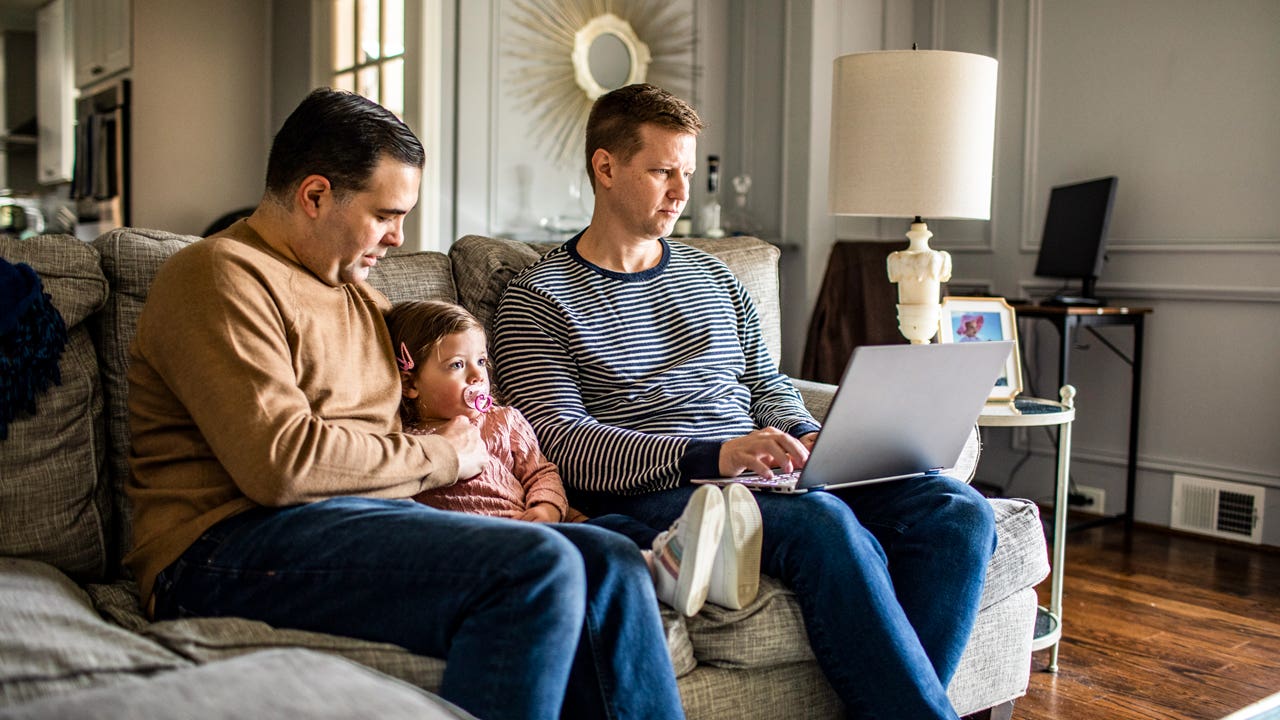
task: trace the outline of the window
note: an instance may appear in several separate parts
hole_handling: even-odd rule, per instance
[[[452,3],[441,0],[310,0],[312,9],[311,87],[328,86],[354,91],[390,109],[412,129],[422,142],[427,155],[418,207],[406,218],[404,251],[427,250],[447,250],[454,231],[445,173],[451,155],[441,149],[446,147],[444,122],[453,107],[444,99],[443,84],[446,77],[444,28],[454,25]]]
[[[404,119],[405,113],[405,0],[332,0],[332,34],[329,70],[333,87],[353,91],[379,103]]]

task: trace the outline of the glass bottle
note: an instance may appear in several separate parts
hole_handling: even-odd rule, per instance
[[[702,210],[701,216],[702,234],[709,238],[724,238],[725,232],[721,225],[721,208],[718,195],[720,182],[719,177],[719,164],[720,160],[718,155],[708,155],[708,179],[707,183],[708,196]]]
[[[726,214],[723,222],[724,230],[730,235],[745,235],[759,237],[760,229],[758,224],[747,209],[747,196],[751,187],[752,181],[749,175],[744,174],[734,177],[731,182],[735,192],[734,202]]]

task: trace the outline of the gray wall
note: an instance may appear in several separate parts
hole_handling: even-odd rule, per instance
[[[561,215],[590,217],[592,199],[580,150],[564,161],[557,160],[555,146],[544,142],[555,126],[548,125],[543,97],[554,96],[563,100],[560,104],[582,104],[582,94],[572,92],[572,68],[568,66],[569,49],[554,55],[564,71],[555,81],[567,82],[570,92],[561,95],[552,79],[523,72],[527,64],[516,54],[536,52],[544,46],[529,43],[520,8],[529,5],[511,0],[470,0],[457,4],[457,37],[456,214],[456,236],[472,233],[505,234],[520,237],[538,237],[540,220]],[[687,97],[706,93],[705,88],[721,88],[724,82],[700,82],[694,87],[694,59],[705,67],[724,66],[717,56],[716,36],[699,32],[698,45],[675,57],[673,62],[682,68],[671,87]],[[695,19],[693,0],[677,0],[673,6],[692,22],[723,16],[722,2],[700,2]],[[698,149],[701,158],[720,147],[723,123],[714,118]],[[704,108],[723,105],[723,90],[705,96]],[[653,45],[663,40],[661,29],[641,36],[641,40]],[[581,144],[580,136],[573,137],[575,146]],[[578,199],[571,194],[571,187],[579,193]]]
[[[1059,285],[1032,274],[1050,187],[1109,174],[1121,177],[1106,266],[1099,290],[1113,302],[1155,308],[1148,321],[1136,509],[1138,521],[1168,526],[1173,472],[1269,487],[1264,504],[1264,543],[1280,546],[1280,445],[1273,440],[1280,416],[1280,210],[1275,190],[1280,184],[1280,48],[1280,5],[1268,0],[1226,2],[1111,0],[1061,2],[974,0],[788,2],[780,28],[772,8],[742,3],[788,38],[779,62],[786,72],[782,204],[782,238],[796,245],[784,279],[786,360],[794,369],[831,242],[837,239],[898,239],[903,229],[897,221],[831,219],[825,212],[831,59],[843,53],[882,48],[929,47],[982,53],[1001,61],[992,221],[931,223],[937,247],[953,252],[956,282],[1013,297],[1045,296]],[[1128,368],[1095,339],[1082,334],[1072,355],[1072,381],[1078,388],[1072,475],[1077,483],[1106,489],[1108,512],[1121,509],[1127,428]],[[1048,499],[1052,490],[1051,448],[1041,433],[989,432],[980,476],[1017,495]],[[1023,324],[1030,384],[1041,397],[1056,394],[1055,330]],[[1132,346],[1126,330],[1102,331],[1124,351]],[[1014,476],[1010,474],[1029,447],[1032,457]],[[774,119],[777,109],[759,106],[756,112]]]
[[[173,232],[197,234],[222,213],[256,204],[261,195],[270,136],[268,106],[270,88],[268,44],[269,6],[255,0],[227,0],[175,3],[164,0],[133,0],[133,66],[127,74],[132,80],[132,223],[139,227],[162,228]]]
[[[1120,180],[1100,293],[1117,303],[1154,308],[1147,324],[1136,514],[1140,521],[1168,525],[1173,472],[1267,486],[1263,534],[1265,543],[1280,546],[1280,445],[1273,440],[1280,421],[1280,245],[1280,127],[1280,5],[1268,0],[1214,3],[1180,0],[1152,4],[1136,0],[975,2],[939,3],[937,38],[949,49],[993,48],[1002,62],[996,187],[990,249],[956,254],[957,278],[990,284],[1005,295],[1035,297],[1052,291],[1058,282],[1036,279],[1032,272],[1049,191],[1055,185],[1114,173]],[[1072,383],[1078,387],[1079,418],[1074,427],[1073,475],[1076,482],[1106,489],[1108,512],[1121,509],[1127,426],[1128,369],[1095,339],[1084,334],[1072,354]],[[1054,394],[1056,332],[1043,324],[1027,331],[1029,379],[1042,397]],[[1046,493],[1050,465],[1042,435],[1031,435],[1037,460],[1012,479],[1012,491],[1037,497]],[[1026,439],[1018,435],[1007,449],[987,455],[989,478],[1021,456]],[[1105,334],[1125,350],[1131,348],[1127,331],[1113,329]]]

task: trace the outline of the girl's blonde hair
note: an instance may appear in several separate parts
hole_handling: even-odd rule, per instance
[[[454,303],[435,300],[420,300],[397,303],[385,318],[391,336],[393,351],[400,360],[403,347],[416,368],[422,364],[446,336],[470,330],[478,330],[484,335],[484,328],[478,319],[462,307]],[[416,405],[407,398],[402,398],[400,410],[402,421],[407,424],[414,424],[418,421]]]

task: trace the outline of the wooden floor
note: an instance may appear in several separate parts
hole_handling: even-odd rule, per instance
[[[1012,712],[1015,720],[1064,720],[1104,718],[1217,719],[1280,691],[1280,552],[1217,542],[1137,526],[1127,545],[1121,523],[1068,533],[1063,602],[1064,628],[1057,675],[1045,672],[1049,651],[1035,652],[1027,696],[1016,701]],[[1038,587],[1042,604],[1048,605],[1048,580]]]

